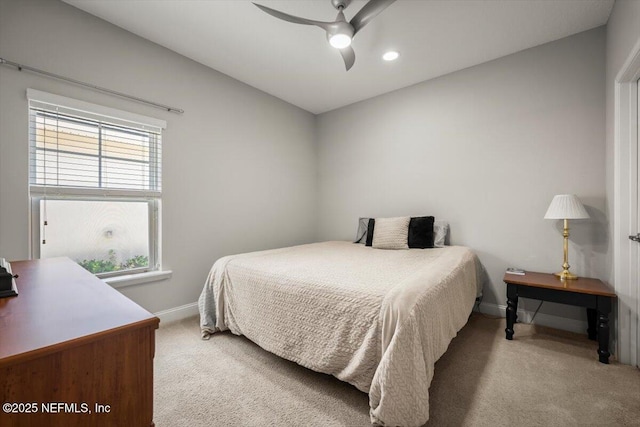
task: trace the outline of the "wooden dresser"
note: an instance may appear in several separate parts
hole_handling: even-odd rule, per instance
[[[64,426],[147,427],[153,425],[153,363],[155,344],[155,330],[160,322],[157,318],[67,258],[54,258],[41,260],[12,262],[13,273],[20,276],[16,280],[19,296],[0,299],[0,426]]]

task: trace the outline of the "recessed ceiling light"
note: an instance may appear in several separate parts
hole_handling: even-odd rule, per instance
[[[395,60],[399,57],[399,53],[396,51],[389,51],[385,53],[384,54],[382,58],[386,61],[391,61]]]

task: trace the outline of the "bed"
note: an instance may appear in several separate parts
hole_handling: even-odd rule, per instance
[[[425,423],[429,416],[428,390],[433,376],[435,363],[445,352],[450,342],[467,321],[480,290],[475,256],[469,248],[458,246],[429,249],[386,250],[340,241],[331,241],[223,257],[214,263],[199,299],[202,336],[206,340],[214,332],[227,330],[246,337],[268,351],[313,370],[332,375],[369,394],[371,422],[380,425],[418,426]]]

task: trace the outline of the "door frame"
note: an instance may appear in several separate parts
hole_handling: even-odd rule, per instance
[[[640,76],[640,41],[639,39],[618,74],[615,81],[614,122],[614,216],[613,254],[614,278],[615,289],[618,296],[617,337],[618,360],[622,363],[640,366],[640,283],[639,270],[640,244],[629,240],[628,235],[640,232],[640,225],[638,207],[638,129],[638,80]]]

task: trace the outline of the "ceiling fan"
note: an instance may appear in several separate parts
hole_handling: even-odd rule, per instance
[[[329,43],[339,51],[345,63],[347,72],[352,67],[355,61],[355,52],[351,46],[351,42],[354,36],[367,24],[376,16],[396,0],[371,0],[365,4],[355,16],[348,23],[343,12],[349,5],[352,0],[330,0],[333,7],[338,10],[338,14],[334,22],[329,22],[317,21],[290,15],[267,7],[256,3],[252,3],[265,12],[277,18],[290,22],[298,24],[318,26],[326,31]]]

